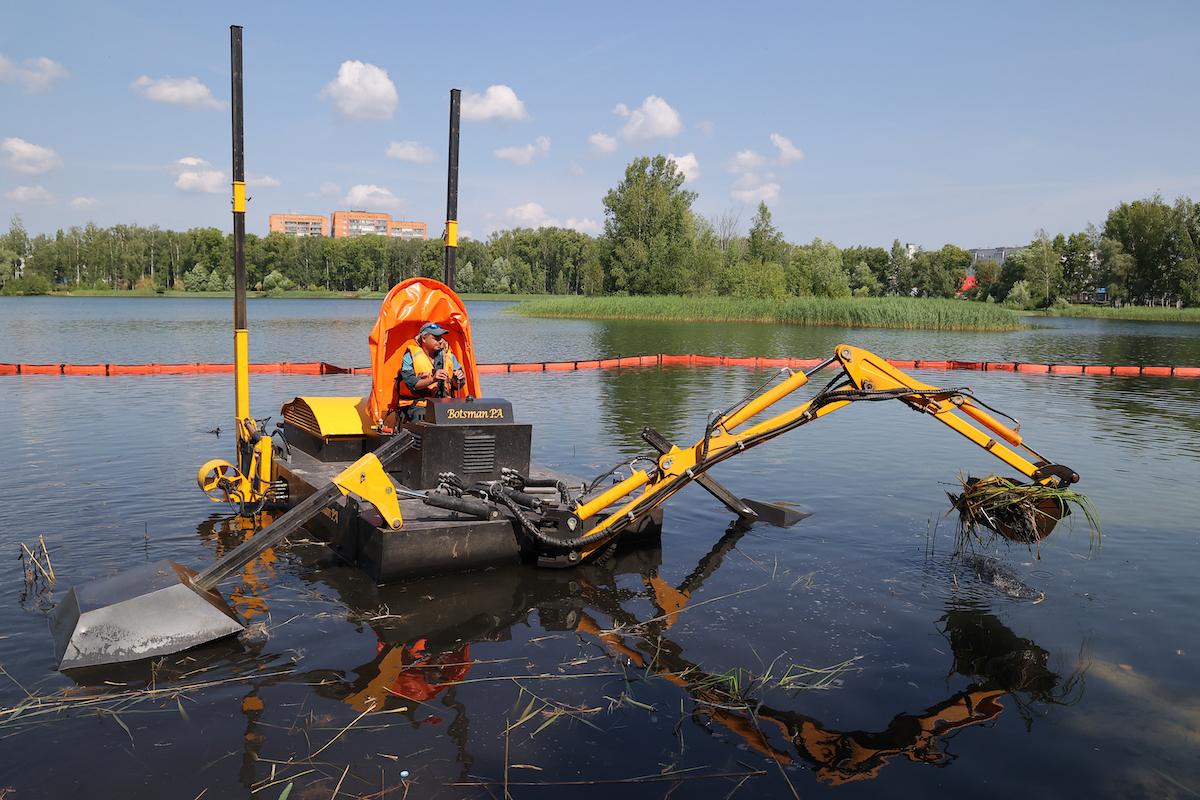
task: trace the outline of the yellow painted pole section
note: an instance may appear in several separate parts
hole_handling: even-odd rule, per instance
[[[235,329],[235,415],[238,422],[239,439],[246,437],[242,429],[241,421],[249,417],[248,376],[248,331],[244,329]]]
[[[233,213],[246,213],[246,186],[244,182],[233,182]]]
[[[639,470],[630,477],[617,484],[593,500],[579,506],[575,511],[580,519],[586,520],[601,511],[645,484],[649,481],[649,477],[644,470]]]
[[[457,220],[451,220],[447,222],[446,233],[447,239],[446,237],[445,247],[457,247]]]
[[[789,378],[756,398],[741,409],[720,423],[720,427],[729,432],[764,409],[770,406],[808,382],[807,376],[802,372],[797,372]]]

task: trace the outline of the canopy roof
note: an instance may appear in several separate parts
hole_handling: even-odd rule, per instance
[[[399,399],[394,387],[407,342],[415,337],[422,325],[428,322],[437,323],[448,331],[445,337],[456,360],[466,373],[466,386],[459,392],[463,396],[481,396],[468,316],[463,301],[446,285],[433,279],[417,277],[407,280],[395,286],[384,299],[379,316],[369,337],[372,372],[372,387],[367,406],[368,415],[376,425],[382,424]]]

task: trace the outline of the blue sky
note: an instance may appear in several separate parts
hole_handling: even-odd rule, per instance
[[[1200,3],[621,3],[210,3],[52,2],[6,4],[0,31],[0,226],[18,212],[32,234],[87,223],[230,228],[229,24],[244,25],[246,168],[251,180],[247,230],[265,235],[269,213],[322,213],[354,207],[425,222],[434,236],[444,224],[449,89],[463,89],[459,229],[481,239],[497,228],[559,224],[598,234],[604,225],[603,197],[636,156],[672,155],[688,175],[700,215],[740,212],[743,231],[763,198],[788,241],[887,246],[895,239],[934,249],[950,242],[966,248],[1028,243],[1037,228],[1068,233],[1103,221],[1112,206],[1152,195],[1200,197]]]

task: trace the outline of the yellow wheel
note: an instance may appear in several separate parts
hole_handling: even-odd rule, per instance
[[[205,463],[198,472],[197,479],[200,488],[213,502],[228,502],[230,498],[230,493],[237,490],[243,479],[236,467],[228,462],[218,459]]]

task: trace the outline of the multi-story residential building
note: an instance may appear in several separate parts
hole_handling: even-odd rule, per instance
[[[269,219],[269,233],[279,232],[293,236],[327,236],[327,221],[324,216],[312,215],[284,214],[270,214]]]
[[[393,238],[397,238],[405,240],[427,240],[427,233],[426,224],[421,222],[399,221],[392,221],[389,227],[389,235]]]
[[[1014,246],[1012,247],[978,248],[966,251],[972,255],[974,264],[978,264],[982,261],[993,260],[1002,266],[1007,256],[1017,251],[1026,249],[1026,246]]]
[[[336,239],[343,238],[351,238],[363,235],[375,235],[388,236],[392,218],[386,213],[358,211],[334,211],[331,216],[332,237]]]
[[[390,214],[379,212],[351,211],[334,211],[329,219],[317,215],[275,214],[269,215],[269,233],[279,232],[293,236],[331,236],[335,238],[351,238],[363,235],[377,235],[406,240],[427,240],[427,226],[424,222],[392,221]]]

